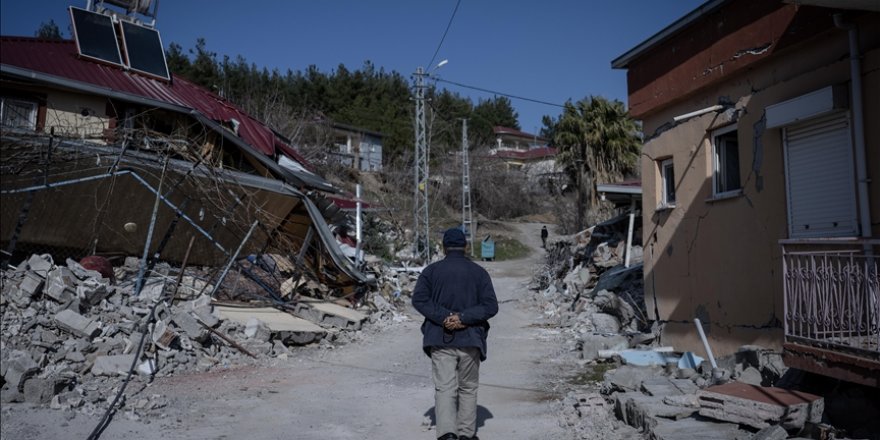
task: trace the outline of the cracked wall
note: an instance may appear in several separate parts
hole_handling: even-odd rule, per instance
[[[766,129],[764,110],[768,106],[832,84],[847,83],[849,76],[848,48],[845,33],[839,32],[831,37],[818,40],[798,52],[789,52],[672,105],[663,108],[643,120],[647,137],[642,156],[644,230],[646,243],[645,280],[647,309],[663,322],[663,343],[679,350],[703,351],[693,324],[694,317],[704,318],[709,338],[717,355],[729,354],[745,343],[779,348],[782,341],[782,320],[783,315],[781,250],[778,241],[788,236],[782,129]],[[737,127],[742,195],[713,200],[711,131],[732,124]],[[880,72],[880,31],[866,32],[863,73],[866,121],[880,120]],[[672,157],[675,169],[676,205],[673,209],[658,209],[661,184],[658,161]],[[868,122],[867,133],[869,175],[880,177],[880,126]],[[675,124],[671,118],[726,100],[735,104],[729,111],[708,114]],[[880,231],[880,193],[877,182],[872,182],[871,195],[875,237]]]

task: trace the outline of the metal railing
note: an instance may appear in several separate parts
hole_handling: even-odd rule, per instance
[[[872,359],[880,359],[880,278],[878,274],[880,239],[809,239],[805,240],[780,240],[783,254],[784,324],[786,342],[791,342]]]

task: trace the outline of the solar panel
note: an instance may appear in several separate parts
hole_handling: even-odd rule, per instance
[[[157,30],[134,24],[126,21],[122,21],[122,28],[123,42],[128,60],[128,64],[132,69],[160,77],[164,79],[169,79],[169,75],[163,47]]]
[[[74,35],[80,55],[97,59],[122,66],[122,61],[113,23],[109,16],[70,6],[70,10],[73,26]]]

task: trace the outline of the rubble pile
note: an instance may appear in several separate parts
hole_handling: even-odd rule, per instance
[[[632,245],[629,266],[625,265],[627,239],[628,216],[622,216],[595,226],[577,235],[573,244],[563,241],[549,244],[546,264],[534,275],[532,288],[540,292],[537,299],[546,317],[558,323],[566,335],[571,349],[584,352],[585,359],[595,358],[599,349],[627,346],[628,340],[625,336],[651,330],[646,315],[644,301],[642,274],[642,248],[638,240]],[[593,336],[622,335],[613,346],[607,347],[595,344]],[[638,342],[646,342],[653,338],[642,338]]]
[[[792,389],[747,383],[755,377],[743,373],[753,368],[761,377],[772,378],[784,367],[778,354],[753,346],[744,346],[736,354],[719,360],[719,367],[727,372],[721,375],[705,361],[693,368],[673,364],[640,366],[627,364],[626,357],[605,361],[609,369],[591,391],[571,391],[563,402],[562,423],[582,434],[581,438],[594,438],[597,431],[603,438],[618,439],[629,438],[643,434],[649,439],[770,439],[798,438],[822,427],[823,397]]]
[[[560,241],[549,245],[545,264],[533,277],[534,298],[548,320],[559,326],[564,346],[582,373],[576,378],[590,377],[590,383],[574,382],[588,387],[572,390],[562,403],[561,422],[585,438],[594,438],[597,432],[609,439],[626,438],[642,434],[651,439],[788,439],[821,429],[825,404],[822,397],[798,390],[796,374],[788,374],[780,353],[757,346],[742,346],[736,354],[717,359],[717,369],[695,353],[676,353],[673,347],[657,346],[658,326],[648,320],[644,305],[641,246],[633,245],[629,267],[624,267],[627,222],[620,216],[577,234],[571,242]]]
[[[131,257],[109,274],[87,269],[73,259],[56,265],[50,255],[34,255],[14,268],[3,272],[0,299],[0,359],[3,403],[26,402],[94,414],[105,409],[115,394],[121,378],[134,366],[134,381],[147,382],[153,378],[256,362],[268,358],[287,358],[290,346],[340,338],[344,330],[357,330],[367,318],[367,314],[323,301],[309,303],[298,301],[300,292],[318,293],[323,286],[307,282],[288,290],[292,305],[301,306],[298,311],[321,320],[316,324],[276,309],[262,321],[256,318],[241,320],[227,318],[209,295],[213,287],[206,282],[202,269],[187,270],[176,290],[177,275],[170,276],[171,268],[160,262],[145,280],[140,295],[134,295],[140,260]],[[138,396],[122,407],[133,418],[155,414],[168,403],[161,395]],[[246,279],[237,274],[225,282],[221,293],[229,296],[234,288],[258,290],[261,283],[284,284],[268,277],[264,274]],[[274,319],[279,317],[312,327],[282,327]],[[249,268],[255,272],[265,262],[251,261]]]

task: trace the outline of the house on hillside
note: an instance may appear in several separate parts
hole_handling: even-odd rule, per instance
[[[703,351],[693,319],[701,319],[715,355],[728,355],[747,343],[782,349],[787,365],[846,380],[880,386],[880,285],[876,255],[880,252],[880,124],[880,12],[880,2],[724,0],[711,0],[612,61],[612,67],[627,70],[629,112],[642,122],[645,139],[642,161],[644,264],[647,311],[662,324],[662,342],[679,350]]]
[[[331,123],[330,128],[335,150],[330,152],[330,156],[345,166],[366,172],[376,172],[382,170],[382,140],[384,136],[382,133],[339,123]]]
[[[345,293],[368,280],[341,254],[317,202],[341,191],[311,171],[311,167],[279,134],[222,98],[168,71],[157,30],[120,16],[115,20],[99,12],[70,8],[76,40],[66,41],[0,36],[0,125],[2,172],[0,240],[4,249],[53,250],[61,255],[80,256],[96,253],[111,255],[140,255],[146,242],[167,261],[180,262],[188,255],[190,264],[217,266],[226,262],[237,248],[241,254],[268,252],[289,256],[298,267],[310,271],[318,280]],[[194,236],[191,255],[183,236]],[[167,235],[150,241],[147,230]]]
[[[496,137],[494,146],[489,150],[489,157],[502,161],[508,171],[521,171],[527,174],[529,181],[545,185],[549,188],[561,187],[565,179],[564,175],[557,165],[556,160],[557,149],[548,145],[547,139],[511,128],[499,126],[494,126],[493,131]]]

